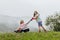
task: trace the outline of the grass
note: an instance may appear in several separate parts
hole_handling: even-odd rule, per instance
[[[37,32],[29,32],[25,33],[0,33],[0,40],[60,40],[60,32],[46,32],[48,33],[44,32],[39,33]]]

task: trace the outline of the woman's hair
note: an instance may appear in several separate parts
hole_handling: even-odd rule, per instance
[[[20,24],[23,24],[25,22],[22,20],[21,19]]]
[[[36,12],[35,10],[33,16],[34,18],[36,14],[38,14],[37,10]]]

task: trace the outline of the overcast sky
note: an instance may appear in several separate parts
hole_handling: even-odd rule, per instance
[[[36,10],[40,13],[41,18],[44,19],[49,15],[50,15],[56,12],[57,10],[59,13],[60,9],[60,0],[0,0],[0,14],[2,14],[12,16],[19,17],[28,16],[32,16],[35,9]]]

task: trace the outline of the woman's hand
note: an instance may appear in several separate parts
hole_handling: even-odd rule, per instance
[[[32,18],[31,20],[35,20],[37,18],[33,17]]]

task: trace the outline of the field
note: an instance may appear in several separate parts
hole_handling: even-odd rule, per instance
[[[60,32],[39,32],[41,33],[35,32],[29,32],[25,33],[0,33],[0,40],[60,40]]]

